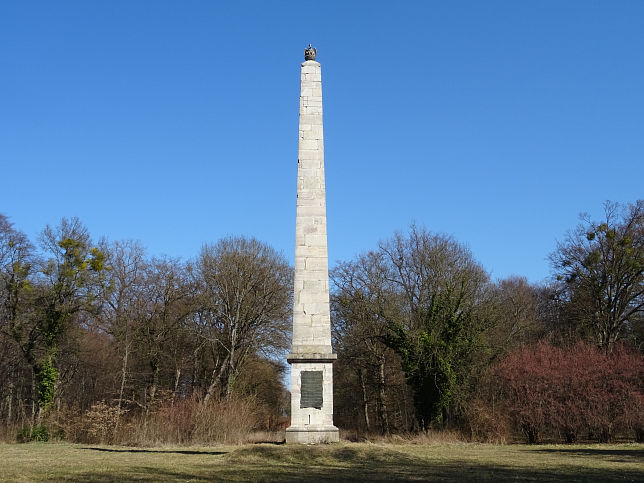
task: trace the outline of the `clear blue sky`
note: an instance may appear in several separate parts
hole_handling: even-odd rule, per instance
[[[605,199],[629,203],[644,196],[644,1],[541,1],[303,2],[113,1],[0,2],[0,210],[33,239],[46,224],[57,224],[62,216],[79,216],[95,238],[140,239],[150,253],[192,258],[203,244],[229,234],[256,236],[293,259],[300,62],[308,42],[317,47],[323,78],[329,246],[331,265],[368,249],[413,222],[463,241],[496,279],[518,273],[537,283],[550,273],[546,258],[583,210],[599,217]]]

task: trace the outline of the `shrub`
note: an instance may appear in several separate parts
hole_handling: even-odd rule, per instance
[[[511,354],[495,367],[494,371],[501,395],[514,426],[522,431],[529,443],[538,443],[544,431],[552,431],[567,443],[575,442],[583,431],[588,431],[601,442],[611,441],[615,430],[637,429],[642,426],[642,393],[641,382],[644,377],[644,358],[639,354],[630,353],[622,347],[618,347],[610,354],[581,342],[570,348],[559,348],[543,342],[534,346],[517,351]]]
[[[119,416],[118,408],[110,406],[103,401],[93,404],[90,409],[86,411],[82,419],[83,428],[86,432],[88,442],[95,443],[108,443],[112,442],[114,434],[114,429],[117,424]]]
[[[502,411],[494,411],[486,401],[477,398],[469,402],[464,409],[464,425],[463,432],[469,433],[469,439],[473,441],[498,444],[505,444],[510,438],[510,429],[508,419]]]
[[[644,394],[640,393],[638,399],[637,407],[635,411],[635,416],[631,424],[635,437],[636,442],[640,443],[644,443]]]
[[[38,442],[47,442],[49,439],[49,434],[47,429],[43,424],[31,427],[27,426],[22,427],[18,432],[16,440],[20,443],[25,443],[33,441]]]
[[[49,434],[47,428],[43,425],[38,425],[33,428],[31,433],[31,437],[32,441],[41,442],[45,442],[49,440]]]

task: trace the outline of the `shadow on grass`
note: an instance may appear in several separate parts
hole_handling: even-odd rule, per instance
[[[161,450],[139,449],[116,449],[112,448],[90,447],[84,447],[80,450],[87,450],[104,452],[119,453],[169,453],[173,454],[196,455],[223,455],[228,453],[224,451],[208,451],[186,450]]]
[[[640,449],[632,448],[606,449],[602,448],[540,448],[533,451],[538,452],[557,454],[561,454],[597,457],[610,457],[611,461],[626,462],[640,462],[644,461],[644,450]]]
[[[471,481],[494,482],[500,481],[529,482],[603,482],[644,481],[644,471],[623,468],[599,469],[585,467],[582,461],[577,465],[564,464],[550,467],[512,467],[452,459],[448,461],[435,461],[385,448],[356,449],[349,447],[287,447],[288,451],[274,446],[238,449],[207,463],[200,462],[189,469],[182,468],[177,470],[148,466],[135,466],[107,472],[87,472],[70,476],[68,481],[91,481],[100,482],[133,480],[140,481],[277,481],[287,482],[310,481],[359,481],[370,482],[393,481],[436,481],[440,482]],[[637,458],[641,450],[625,451],[633,458]],[[582,455],[595,454],[592,449],[582,451]],[[604,451],[622,453],[621,449]]]
[[[268,470],[260,467],[250,468],[241,472],[223,471],[210,473],[206,479],[225,481],[280,481],[287,482],[310,481],[347,481],[370,482],[399,481],[471,482],[598,482],[608,483],[628,481],[642,481],[644,473],[632,471],[602,471],[583,469],[579,471],[540,470],[529,468],[515,468],[499,467],[483,464],[478,465],[468,464],[431,465],[427,464],[398,465],[390,464],[376,468],[372,465],[354,465],[347,468],[334,467],[312,468],[291,466],[284,468],[272,468]]]
[[[286,444],[286,440],[284,439],[285,440],[275,441],[264,440],[256,441],[252,442],[252,444],[261,445],[263,444],[268,445],[284,445]]]
[[[567,471],[501,468],[487,465],[390,466],[377,469],[360,467],[342,468],[329,466],[321,468],[312,468],[304,466],[289,466],[277,468],[268,468],[252,464],[243,468],[214,467],[201,465],[196,467],[191,472],[166,470],[156,467],[138,467],[127,470],[102,473],[87,472],[71,476],[61,481],[77,481],[100,482],[135,481],[153,482],[158,481],[267,481],[297,482],[338,481],[373,482],[398,481],[471,482],[601,482],[608,483],[630,481],[642,481],[644,473],[632,471],[603,471],[584,469],[577,471]]]

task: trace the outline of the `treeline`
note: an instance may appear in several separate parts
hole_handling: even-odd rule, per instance
[[[553,275],[551,283],[533,286],[520,276],[494,282],[465,246],[452,238],[414,226],[379,243],[373,250],[337,265],[331,272],[333,343],[339,359],[334,367],[335,424],[354,435],[406,433],[450,429],[476,440],[507,441],[523,434],[525,441],[632,438],[644,437],[644,345],[644,200],[625,206],[607,202],[603,221],[586,219],[557,246],[551,257]],[[258,431],[274,431],[286,427],[291,401],[284,385],[284,356],[290,347],[292,296],[292,268],[280,253],[255,239],[232,237],[204,247],[190,262],[149,256],[138,242],[93,241],[79,219],[63,220],[58,227],[46,227],[36,245],[0,214],[0,423],[6,440],[58,437],[76,441],[116,442],[129,444],[234,442],[243,440]]]
[[[582,437],[606,442],[617,435],[642,440],[644,424],[644,360],[642,356],[644,332],[644,200],[628,206],[606,203],[604,220],[595,222],[586,217],[551,254],[553,281],[536,287],[519,276],[494,282],[465,246],[452,239],[412,225],[407,233],[399,233],[354,260],[339,264],[331,273],[336,290],[333,297],[335,347],[339,355],[336,367],[336,421],[340,427],[353,427],[360,433],[387,433],[452,428],[476,440],[506,441],[522,433],[529,442],[552,439],[570,442]]]
[[[59,227],[46,227],[39,240],[39,250],[2,215],[0,225],[0,417],[8,436],[18,427],[21,439],[45,438],[54,434],[75,439],[134,442],[230,440],[253,429],[273,429],[283,424],[289,400],[282,381],[285,366],[277,356],[290,345],[292,270],[286,260],[272,248],[252,238],[227,238],[203,248],[195,260],[185,263],[171,258],[148,257],[141,245],[135,242],[93,242],[79,219],[63,220]]]

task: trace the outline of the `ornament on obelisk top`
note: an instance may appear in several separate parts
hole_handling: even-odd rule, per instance
[[[339,440],[338,428],[333,425],[333,382],[332,365],[337,356],[332,351],[331,343],[325,189],[321,70],[320,64],[315,61],[317,50],[310,45],[305,51],[305,61],[301,65],[301,77],[298,162],[296,228],[292,348],[287,360],[291,366],[291,425],[286,431],[286,442],[291,443],[335,442]]]
[[[316,48],[312,48],[311,44],[309,44],[308,48],[304,50],[305,54],[305,60],[311,60],[315,61],[317,52]]]

